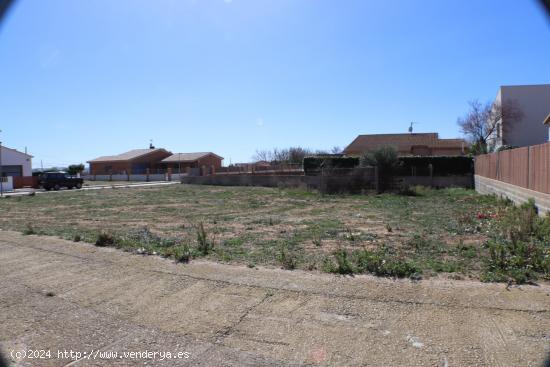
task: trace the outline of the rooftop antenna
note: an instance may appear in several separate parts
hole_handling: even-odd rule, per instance
[[[408,129],[408,132],[412,134],[413,132],[413,125],[418,124],[417,122],[410,122],[410,125]]]
[[[153,144],[153,139],[150,139],[150,143],[149,148],[151,149],[155,149],[154,145]]]

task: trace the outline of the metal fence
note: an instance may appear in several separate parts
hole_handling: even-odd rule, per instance
[[[538,145],[525,147],[477,156],[475,159],[475,174],[485,177],[504,182],[532,190],[550,194],[550,143]]]

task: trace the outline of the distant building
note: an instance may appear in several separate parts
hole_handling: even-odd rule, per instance
[[[160,163],[164,168],[171,168],[174,173],[179,172],[179,168],[183,173],[188,168],[199,168],[203,166],[209,167],[220,168],[222,164],[223,157],[211,152],[200,152],[196,153],[175,153],[161,160]]]
[[[271,167],[271,163],[267,161],[263,160],[258,161],[249,163],[236,163],[231,166],[245,168],[258,168],[258,167],[262,168],[266,168]]]
[[[32,156],[14,149],[3,146],[1,148],[1,157],[2,175],[3,177],[10,176],[15,177],[28,176],[32,176]]]
[[[440,139],[437,133],[404,133],[402,134],[380,134],[360,135],[350,144],[344,149],[343,154],[350,156],[358,156],[368,151],[372,151],[384,146],[391,146],[395,148],[400,156],[420,155],[423,156],[435,155],[442,156],[453,156],[464,155],[467,151],[467,143],[462,139]]]
[[[519,110],[521,117],[520,119],[504,118],[497,122],[497,127],[493,135],[489,137],[488,142],[490,150],[497,149],[502,146],[508,146],[519,147],[540,144],[547,142],[549,138],[549,133],[548,128],[541,124],[550,113],[550,84],[536,85],[502,86],[499,89],[495,101],[495,105],[501,105],[503,110],[512,106]]]
[[[145,174],[149,169],[152,173],[153,169],[159,168],[159,164],[161,160],[172,155],[172,153],[162,148],[151,148],[149,149],[135,149],[118,155],[104,156],[88,161],[90,168],[90,174],[94,175],[99,174]]]

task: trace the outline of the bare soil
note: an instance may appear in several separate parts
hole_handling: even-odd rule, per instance
[[[339,277],[329,274],[227,265],[206,261],[195,261],[185,266],[154,256],[139,256],[115,250],[43,236],[24,236],[15,232],[1,231],[0,239],[0,346],[6,355],[13,350],[30,349],[90,351],[187,351],[189,359],[165,360],[121,359],[117,360],[81,359],[74,366],[140,366],[146,363],[156,366],[195,365],[208,366],[277,366],[282,365],[363,366],[539,366],[549,350],[550,311],[550,289],[548,285],[507,287],[503,284],[485,284],[480,282],[433,279],[416,282],[367,276]],[[48,359],[23,359],[16,361],[22,366],[67,366],[71,360],[55,358]]]

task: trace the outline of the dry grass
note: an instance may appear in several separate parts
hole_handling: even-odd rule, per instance
[[[415,264],[415,268],[427,275],[439,272],[455,272],[476,276],[480,268],[479,255],[483,253],[482,245],[492,224],[492,219],[477,219],[477,212],[492,213],[502,204],[493,198],[481,196],[470,190],[457,189],[439,190],[423,190],[419,196],[404,196],[389,194],[374,196],[321,196],[314,192],[250,187],[227,187],[174,185],[165,187],[70,192],[14,198],[2,201],[0,209],[0,228],[25,231],[27,223],[31,223],[34,233],[64,237],[71,240],[78,236],[83,241],[94,243],[100,233],[108,233],[116,239],[115,246],[174,256],[176,249],[184,245],[191,247],[191,256],[202,256],[197,249],[197,228],[202,225],[213,249],[205,256],[220,261],[247,264],[281,265],[281,253],[285,254],[284,261],[303,269],[327,269],[331,263],[336,264],[335,251],[374,251],[396,261],[402,259]],[[351,258],[366,258],[360,254]]]

